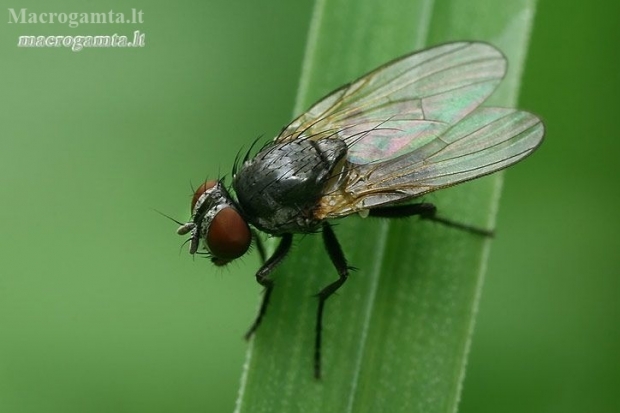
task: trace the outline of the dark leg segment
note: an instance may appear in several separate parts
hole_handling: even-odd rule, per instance
[[[317,315],[315,337],[314,372],[315,378],[320,379],[321,375],[321,352],[322,330],[322,320],[325,301],[342,286],[347,279],[349,272],[349,268],[340,245],[331,227],[327,222],[323,222],[323,240],[328,254],[332,262],[336,268],[339,276],[337,280],[323,288],[317,295],[319,301]]]
[[[422,218],[437,222],[447,226],[472,233],[478,235],[489,237],[493,237],[493,231],[449,220],[436,215],[437,210],[434,204],[428,203],[417,203],[419,204],[400,205],[370,209],[369,216],[378,217],[393,218],[408,217],[418,215]]]
[[[261,323],[266,311],[273,288],[274,282],[269,277],[269,275],[288,253],[292,244],[292,234],[284,234],[275,252],[261,267],[256,274],[256,279],[258,283],[265,287],[264,295],[257,317],[245,335],[245,339],[249,339]]]

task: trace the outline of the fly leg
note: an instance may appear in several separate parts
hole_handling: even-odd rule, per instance
[[[422,218],[437,222],[447,226],[475,234],[487,237],[491,237],[494,235],[492,230],[489,230],[457,222],[436,216],[437,207],[433,204],[429,203],[418,203],[416,204],[398,205],[394,206],[374,208],[369,210],[369,216],[377,217],[392,218],[410,217],[411,216],[418,215]]]
[[[262,265],[256,273],[256,279],[259,284],[265,287],[264,295],[256,318],[245,335],[246,340],[251,337],[261,323],[266,311],[273,288],[274,282],[269,277],[269,275],[288,253],[292,244],[292,234],[284,234],[274,254],[265,262]],[[261,242],[258,240],[257,247],[263,261],[265,257],[265,252]]]
[[[324,244],[328,254],[339,275],[338,279],[325,287],[317,294],[319,301],[317,313],[315,336],[314,373],[316,379],[321,379],[321,352],[322,330],[322,322],[324,306],[327,299],[341,287],[347,279],[350,268],[347,264],[347,262],[340,245],[329,223],[324,220],[322,231]]]

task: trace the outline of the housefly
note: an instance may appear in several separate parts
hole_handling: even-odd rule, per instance
[[[359,212],[362,216],[389,217],[406,217],[416,215],[475,233],[486,234],[491,232],[438,217],[433,203],[404,203],[433,191],[489,174],[507,167],[526,157],[538,147],[544,136],[544,124],[534,114],[514,109],[481,106],[505,76],[507,62],[503,54],[489,44],[474,42],[457,42],[438,46],[402,57],[384,65],[327,95],[283,129],[279,135],[255,154],[235,163],[232,180],[233,195],[221,180],[204,182],[195,192],[191,206],[191,219],[177,230],[180,235],[189,234],[189,253],[207,253],[215,265],[222,266],[246,253],[257,230],[280,238],[276,251],[257,270],[256,279],[266,289],[259,312],[246,337],[252,335],[265,315],[274,284],[269,275],[290,250],[294,234],[321,232],[326,250],[336,270],[338,278],[318,292],[314,367],[315,377],[320,378],[321,334],[325,301],[345,283],[350,268],[329,221]]]

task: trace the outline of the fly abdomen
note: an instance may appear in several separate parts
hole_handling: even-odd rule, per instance
[[[284,143],[267,146],[254,157],[243,165],[233,179],[233,187],[236,193],[240,207],[246,219],[258,228],[266,232],[277,235],[282,233],[307,232],[314,230],[318,223],[311,212],[317,207],[325,187],[339,162],[346,157],[347,149],[346,145],[341,139],[333,138],[315,141],[308,139],[300,139]]]

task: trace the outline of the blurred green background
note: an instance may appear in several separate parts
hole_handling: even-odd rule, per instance
[[[311,0],[233,3],[224,1],[185,1],[170,4],[162,1],[110,2],[31,2],[4,6],[32,11],[144,11],[144,24],[84,25],[74,29],[62,24],[0,24],[0,74],[3,81],[0,116],[0,377],[0,412],[232,412],[246,347],[241,337],[254,316],[260,292],[252,277],[258,261],[252,254],[221,270],[200,259],[191,259],[175,232],[177,226],[156,213],[156,209],[183,220],[189,215],[190,185],[229,172],[236,152],[259,135],[271,136],[290,120],[312,7]],[[608,412],[620,410],[620,284],[617,266],[620,192],[616,162],[620,147],[615,119],[619,111],[618,21],[620,3],[540,0],[519,105],[543,116],[548,128],[547,140],[536,155],[506,172],[505,188],[462,399],[462,412]],[[19,34],[130,34],[137,29],[146,33],[146,47],[139,49],[17,49]]]

